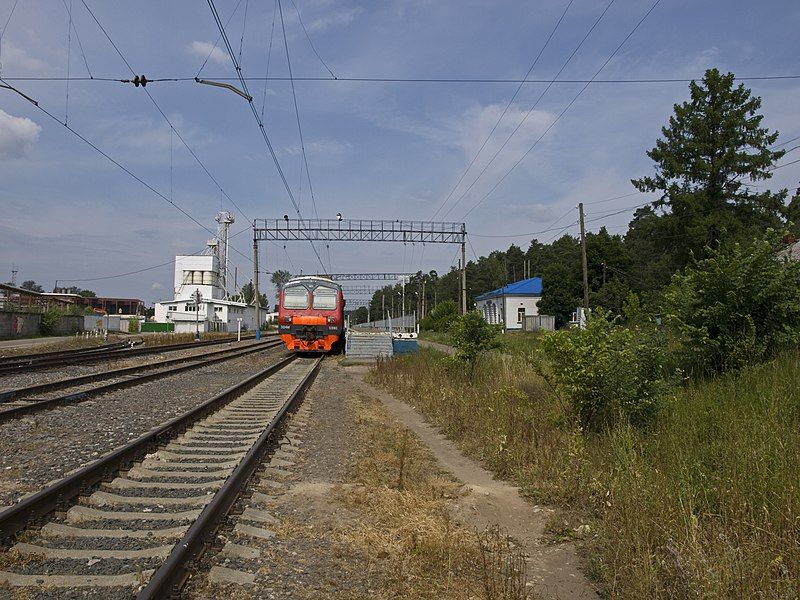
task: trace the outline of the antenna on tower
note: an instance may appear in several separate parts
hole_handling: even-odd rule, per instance
[[[10,285],[16,287],[17,285],[17,275],[19,271],[19,267],[16,265],[12,265],[12,268],[11,273],[12,273]]]
[[[221,211],[216,214],[215,219],[218,224],[217,238],[219,242],[220,282],[221,287],[225,290],[226,296],[228,295],[227,283],[227,279],[229,267],[229,226],[235,222],[235,217],[233,213],[226,211]]]

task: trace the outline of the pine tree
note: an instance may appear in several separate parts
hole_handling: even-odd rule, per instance
[[[770,168],[785,154],[783,150],[770,150],[779,135],[762,126],[761,99],[741,84],[735,87],[733,73],[722,74],[716,69],[709,69],[700,83],[690,83],[690,100],[676,105],[668,125],[662,129],[663,136],[647,154],[655,163],[655,174],[631,182],[642,192],[661,192],[661,196],[652,206],[666,212],[658,218],[658,231],[650,232],[665,239],[659,248],[673,256],[673,267],[682,268],[691,256],[704,257],[706,247],[714,248],[738,241],[749,241],[761,235],[766,228],[779,226],[786,190],[776,193],[761,191],[747,183],[768,180],[771,176]]]

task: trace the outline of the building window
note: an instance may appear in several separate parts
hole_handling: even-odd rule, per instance
[[[521,324],[523,322],[525,315],[525,309],[525,307],[518,308],[518,317],[517,322]]]
[[[168,309],[170,311],[177,311],[177,306],[169,306]]]
[[[214,311],[217,312],[221,313],[222,311],[222,307],[214,307]]]

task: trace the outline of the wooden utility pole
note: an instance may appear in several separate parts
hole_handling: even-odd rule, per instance
[[[583,275],[583,300],[584,308],[588,310],[589,306],[588,264],[587,260],[586,239],[585,235],[583,203],[579,203],[578,207],[579,211],[580,232],[581,244],[582,267]]]

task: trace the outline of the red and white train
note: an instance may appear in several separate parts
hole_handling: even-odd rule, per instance
[[[339,346],[343,340],[344,320],[344,301],[341,286],[329,278],[317,276],[303,276],[294,278],[285,283],[280,292],[278,319],[278,332],[288,349],[298,352],[326,353]]]

